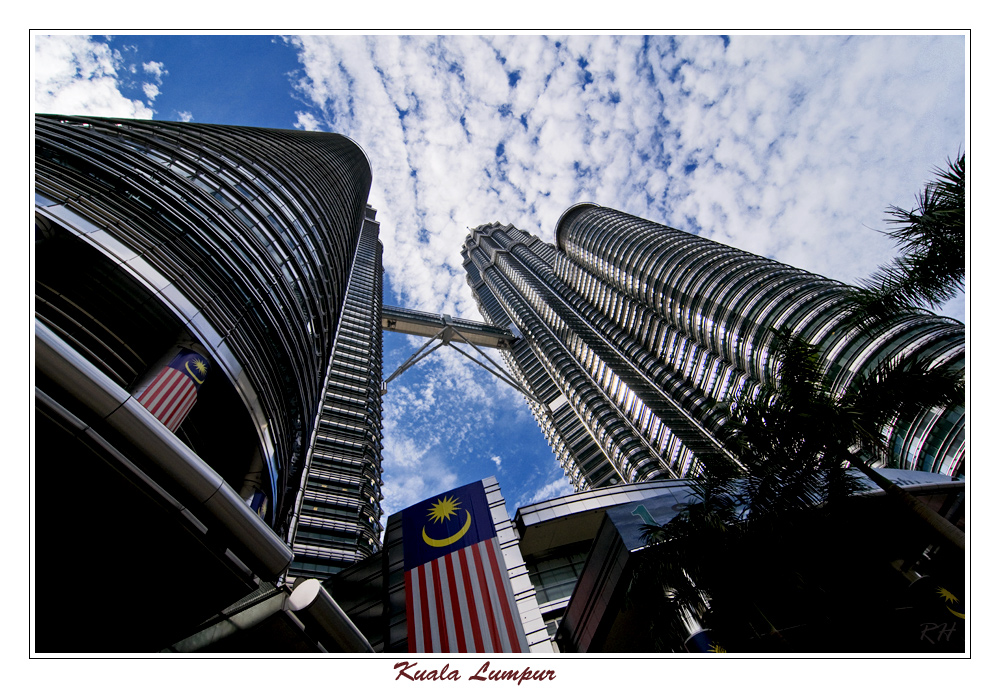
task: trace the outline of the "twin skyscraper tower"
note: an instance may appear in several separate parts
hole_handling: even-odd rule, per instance
[[[926,314],[905,314],[873,335],[849,324],[850,286],[619,211],[586,203],[570,207],[557,222],[555,247],[513,226],[483,225],[471,231],[462,250],[470,284],[485,317],[493,325],[515,327],[522,336],[504,356],[534,398],[528,403],[576,489],[691,475],[703,462],[729,459],[721,441],[722,403],[744,387],[764,382],[774,335],[784,327],[817,346],[838,392],[844,392],[856,378],[888,359],[929,359],[932,365],[964,367],[964,326],[954,321]],[[964,407],[931,410],[911,423],[909,418],[893,426],[888,440],[901,467],[956,475],[965,469]]]
[[[329,576],[380,549],[382,509],[381,330],[382,251],[374,209],[367,205],[372,168],[357,144],[336,134],[182,123],[39,115],[35,120],[35,226],[36,466],[62,478],[44,486],[45,508],[36,511],[36,590],[65,581],[65,563],[103,557],[101,571],[74,570],[76,587],[101,586],[105,571],[142,570],[142,581],[119,580],[122,601],[157,588],[162,608],[157,627],[121,629],[120,642],[155,648],[259,588],[260,581]],[[763,381],[775,331],[785,327],[817,345],[840,390],[887,358],[922,358],[941,366],[964,367],[964,326],[930,314],[905,314],[873,336],[846,324],[849,286],[609,208],[578,203],[558,218],[555,246],[511,225],[485,224],[472,230],[461,247],[470,286],[488,324],[511,331],[516,339],[501,352],[558,459],[576,490],[692,475],[708,462],[729,460],[720,437],[720,403],[737,390]],[[965,472],[964,407],[933,410],[892,427],[890,440],[901,467],[953,474]],[[86,638],[88,625],[47,625],[41,638],[56,647],[62,633]],[[84,600],[76,617],[107,615],[106,601],[90,610]],[[60,610],[41,601],[38,619],[61,619]],[[180,577],[200,582],[196,589],[175,587]],[[185,373],[186,360],[200,361],[197,373]],[[156,411],[145,400],[157,389]],[[157,419],[170,413],[171,430]]]

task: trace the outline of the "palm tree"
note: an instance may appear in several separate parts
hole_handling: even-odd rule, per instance
[[[949,161],[945,169],[935,168],[936,178],[927,184],[922,193],[916,196],[917,206],[909,210],[893,205],[887,210],[888,222],[895,227],[882,232],[895,240],[903,253],[863,282],[854,302],[855,315],[859,323],[870,326],[901,310],[940,306],[965,288],[965,157],[963,153],[956,161]]]
[[[767,514],[812,508],[821,503],[840,503],[857,489],[857,484],[843,468],[855,468],[893,499],[902,503],[937,540],[964,550],[964,535],[956,527],[871,468],[870,462],[892,463],[892,452],[886,441],[885,431],[895,420],[912,418],[927,408],[964,401],[964,383],[961,371],[931,367],[927,360],[885,361],[839,394],[834,391],[832,376],[825,373],[817,348],[786,331],[775,333],[770,381],[757,390],[749,390],[731,404],[727,443],[748,470],[749,520],[758,513]]]
[[[693,483],[696,496],[670,523],[645,528],[646,541],[652,545],[636,577],[636,593],[645,584],[643,598],[648,604],[650,580],[660,586],[664,617],[678,619],[688,612],[697,618],[709,617],[720,628],[738,626],[770,629],[771,642],[782,642],[768,615],[782,612],[793,599],[820,599],[808,591],[808,572],[817,565],[796,544],[808,540],[810,528],[842,518],[847,499],[860,489],[860,480],[847,467],[856,468],[878,486],[937,541],[964,550],[964,535],[952,524],[872,469],[868,461],[886,461],[890,453],[883,431],[897,419],[911,417],[929,407],[963,399],[962,374],[928,366],[925,362],[883,363],[842,393],[836,393],[815,347],[787,332],[775,333],[767,380],[762,385],[748,389],[727,404],[730,419],[726,427],[726,445],[747,469],[737,480],[708,471]],[[674,621],[660,630],[676,644],[684,629]]]
[[[649,617],[654,650],[670,651],[683,643],[692,632],[691,619],[703,619],[710,610],[708,591],[715,591],[716,596],[725,586],[725,576],[729,575],[736,545],[741,542],[741,528],[735,488],[731,479],[716,472],[708,472],[690,484],[692,498],[671,521],[661,525],[643,527],[645,542],[656,546],[645,556],[640,555],[626,596],[627,604],[643,608]]]

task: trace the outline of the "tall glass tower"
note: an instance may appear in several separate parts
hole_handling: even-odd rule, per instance
[[[378,239],[379,225],[375,220],[375,212],[369,205],[354,258],[346,299],[326,376],[325,388],[312,437],[309,459],[293,514],[292,547],[295,557],[288,573],[289,580],[300,576],[325,578],[379,550],[381,530],[381,494],[382,404],[381,400],[382,356],[381,306],[382,302],[382,246]]]
[[[155,649],[257,588],[258,581],[279,582],[295,552],[300,564],[291,574],[335,572],[378,548],[381,489],[381,250],[374,210],[367,206],[372,171],[366,155],[352,140],[336,134],[201,124],[40,115],[35,118],[35,193],[36,485],[45,508],[35,510],[36,590],[63,585],[71,561],[75,585],[105,587],[113,570],[118,600],[137,599],[156,589],[159,625],[145,638],[128,628],[118,639],[95,647]],[[118,614],[106,599],[92,609],[85,594],[69,609],[38,606],[39,625],[55,635],[64,631],[68,616],[88,623]],[[82,627],[75,638],[95,636]],[[80,564],[101,561],[94,570]]]
[[[840,390],[885,359],[919,357],[938,365],[964,367],[964,326],[956,321],[927,314],[905,314],[873,336],[845,326],[845,305],[850,286],[616,210],[585,203],[570,207],[557,222],[556,247],[510,225],[485,224],[470,231],[462,250],[469,281],[484,317],[493,325],[513,327],[524,336],[504,355],[520,381],[536,397],[528,403],[573,485],[578,489],[693,474],[702,463],[731,460],[720,441],[721,413],[717,402],[764,377],[774,330],[788,328],[818,346]],[[964,407],[931,410],[914,422],[899,422],[888,438],[902,467],[955,474],[965,471]]]

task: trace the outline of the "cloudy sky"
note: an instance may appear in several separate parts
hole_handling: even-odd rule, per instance
[[[479,320],[458,252],[469,227],[492,221],[510,222],[551,242],[557,218],[569,205],[586,200],[610,206],[846,282],[857,282],[893,256],[893,245],[879,234],[886,205],[908,206],[933,170],[966,149],[965,36],[301,36],[35,36],[32,63],[35,111],[337,131],[360,143],[375,169],[370,201],[377,210],[385,252],[385,302]],[[570,490],[521,397],[457,355],[439,353],[393,382],[385,401],[385,504],[388,513],[454,486],[496,474],[512,515],[516,507]],[[389,333],[384,340],[386,377],[422,343]],[[943,313],[964,320],[964,299],[957,299]]]

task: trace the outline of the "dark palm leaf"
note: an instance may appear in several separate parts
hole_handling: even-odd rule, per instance
[[[895,240],[903,253],[890,263],[879,268],[853,297],[854,316],[859,324],[866,328],[871,328],[899,311],[941,305],[964,289],[965,275],[965,155],[950,163],[946,169],[935,168],[936,179],[927,184],[923,192],[917,196],[917,206],[910,211],[893,205],[888,210],[888,222],[894,227],[883,232]]]
[[[930,408],[960,404],[964,402],[964,379],[961,371],[940,367],[932,368],[928,360],[912,360],[902,363],[889,360],[882,363],[870,373],[861,377],[843,396],[840,403],[846,422],[850,423],[855,434],[854,441],[869,458],[887,460],[889,452],[884,443],[882,430],[898,418],[909,419]]]
[[[861,457],[880,458],[887,454],[883,432],[889,424],[935,405],[961,402],[963,391],[961,374],[920,362],[884,362],[841,394],[834,393],[832,378],[824,370],[817,348],[786,331],[775,332],[765,383],[746,387],[722,406],[729,415],[723,431],[725,445],[746,469],[736,480],[710,470],[691,482],[693,497],[668,524],[644,527],[645,549],[628,597],[652,610],[658,632],[678,646],[689,630],[680,620],[690,613],[718,629],[763,628],[765,633],[777,634],[767,615],[786,608],[785,593],[805,585],[798,572],[805,564],[796,556],[812,522],[836,517],[849,498],[861,489],[861,478],[847,467],[854,466],[916,514],[922,508],[913,498],[872,470]],[[935,514],[921,513],[923,522],[943,533],[944,527],[934,523]],[[941,537],[959,540],[954,534]]]

